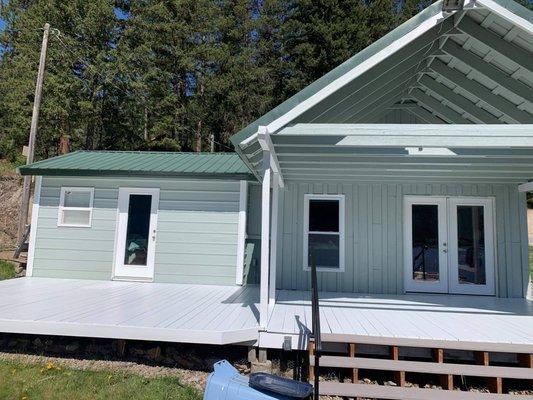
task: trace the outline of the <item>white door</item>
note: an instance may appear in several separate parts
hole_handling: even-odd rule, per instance
[[[446,201],[446,197],[407,196],[404,203],[405,233],[405,245],[404,254],[406,270],[405,275],[405,287],[407,291],[412,291],[444,293],[448,291],[448,271]]]
[[[114,275],[115,279],[152,280],[154,275],[155,247],[159,198],[159,189],[135,188],[120,188],[118,202],[118,231],[117,238]]]
[[[450,293],[467,294],[494,295],[495,291],[494,233],[493,216],[493,199],[487,198],[449,198],[448,203],[449,225],[449,258],[450,272],[449,277]]]
[[[493,199],[489,198],[463,197],[406,196],[404,201],[405,235],[404,257],[405,261],[405,287],[407,291],[465,294],[495,295],[495,269]]]

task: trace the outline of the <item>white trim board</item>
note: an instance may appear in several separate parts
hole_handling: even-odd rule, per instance
[[[26,271],[26,276],[30,277],[33,275],[33,271],[35,252],[37,233],[38,221],[38,217],[40,204],[40,200],[42,180],[42,176],[36,176],[35,180],[34,193],[34,197],[32,206],[32,210],[30,230],[28,253]]]
[[[248,190],[247,181],[241,179],[240,184],[239,209],[238,226],[237,250],[236,271],[236,285],[243,285],[244,262],[245,254],[246,229],[247,217],[247,204]]]

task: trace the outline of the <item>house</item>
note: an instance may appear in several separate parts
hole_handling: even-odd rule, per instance
[[[106,152],[77,152],[19,168],[21,173],[37,176],[27,278],[0,284],[2,299],[18,299],[0,314],[0,331],[220,344],[241,343],[266,348],[307,349],[310,326],[310,253],[317,264],[324,337],[358,343],[533,354],[533,303],[527,299],[529,281],[526,192],[533,189],[533,82],[533,13],[510,0],[468,0],[462,9],[448,13],[440,0],[231,137],[237,154],[206,154]]]

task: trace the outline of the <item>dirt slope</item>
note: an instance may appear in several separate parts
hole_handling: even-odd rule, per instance
[[[13,171],[0,173],[0,251],[14,248],[16,238],[18,218],[22,191],[22,182],[19,175]],[[4,163],[1,159],[0,163]]]

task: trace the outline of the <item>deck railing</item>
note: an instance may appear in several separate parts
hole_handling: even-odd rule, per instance
[[[311,248],[310,256],[311,260],[311,289],[312,311],[312,331],[311,336],[314,341],[315,350],[314,353],[314,399],[319,399],[319,360],[322,350],[321,335],[318,292],[316,263],[313,249]]]

